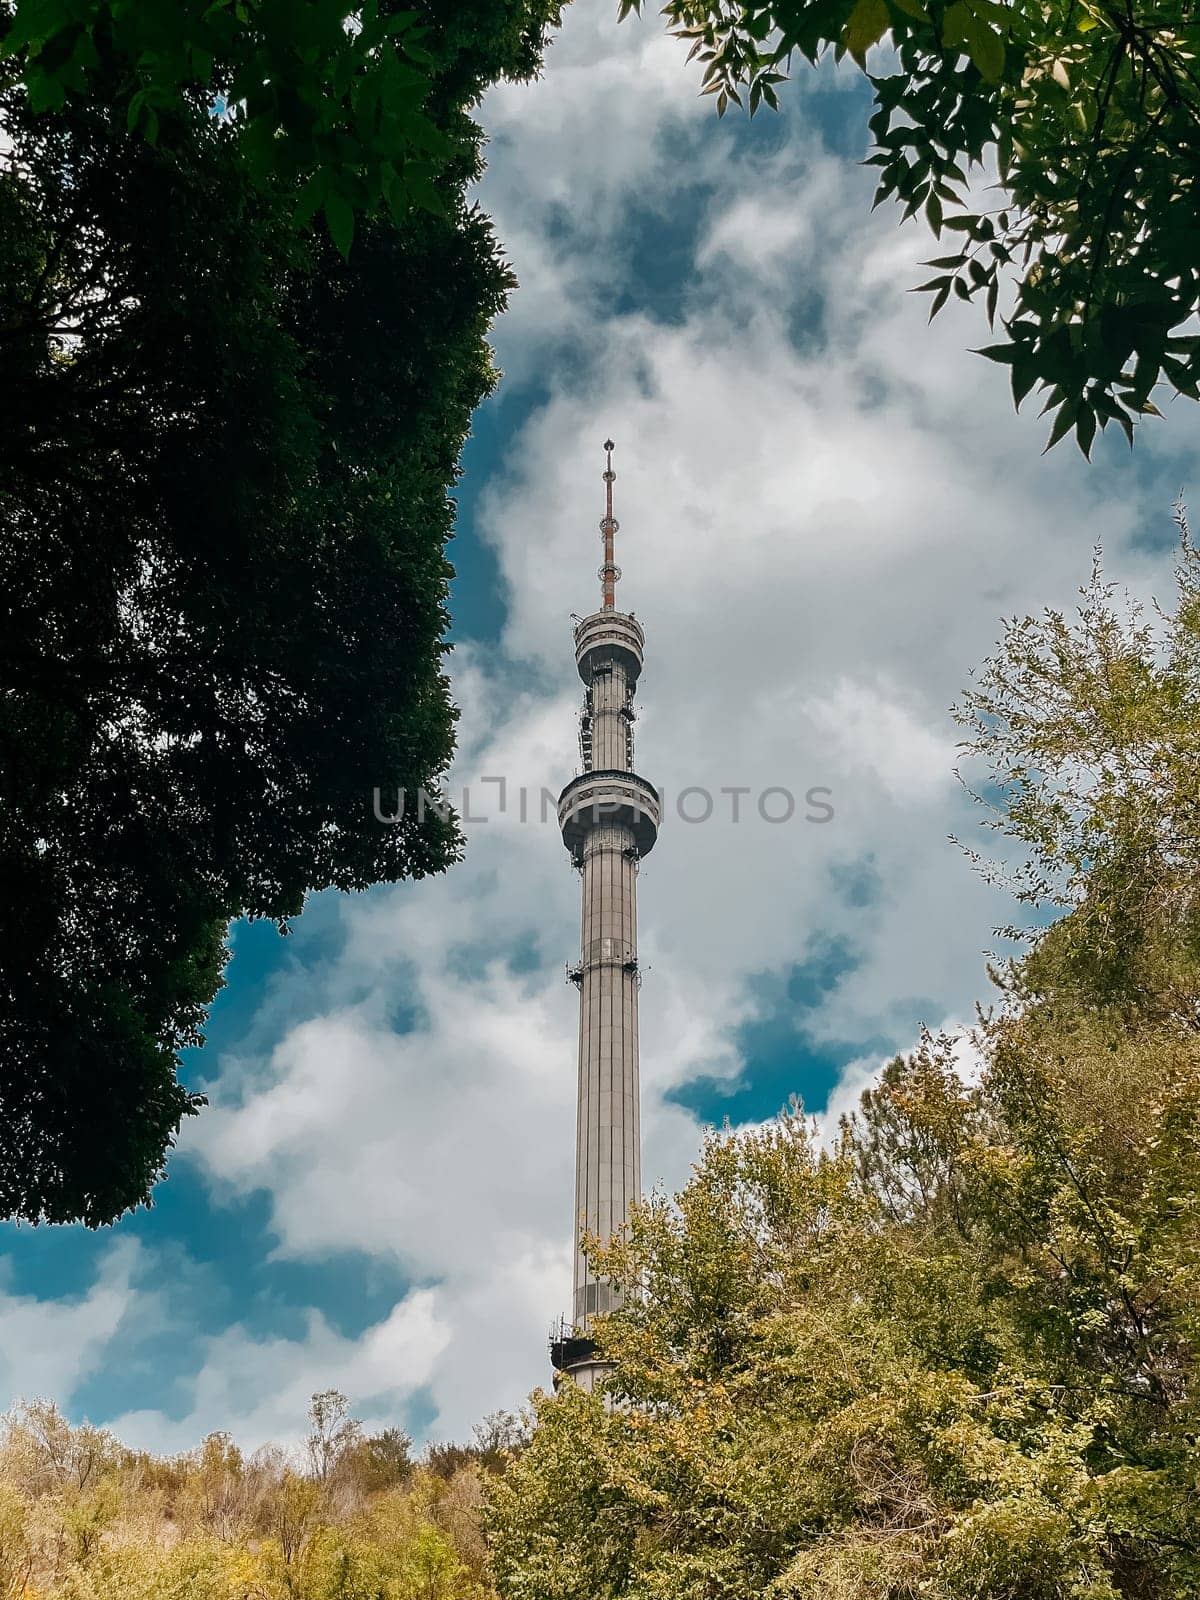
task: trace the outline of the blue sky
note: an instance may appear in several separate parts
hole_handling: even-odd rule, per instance
[[[537,84],[494,90],[482,112],[492,143],[482,194],[522,285],[494,336],[502,385],[476,418],[459,488],[452,668],[463,713],[457,785],[504,773],[511,786],[558,788],[576,768],[569,614],[594,604],[603,438],[615,436],[622,595],[648,628],[638,767],[675,795],[688,785],[831,789],[836,816],[828,824],[672,817],[641,879],[645,1172],[669,1188],[683,1179],[706,1122],[763,1120],[794,1095],[833,1117],[921,1024],[969,1023],[994,925],[1011,915],[947,841],[974,821],[953,773],[955,733],[946,710],[1008,613],[1070,602],[1100,539],[1110,571],[1144,597],[1169,591],[1172,498],[1192,474],[1196,413],[1180,408],[1142,436],[1136,455],[1105,438],[1091,468],[1065,446],[1043,458],[1041,423],[1012,413],[1002,371],[967,354],[983,332],[959,306],[929,330],[910,286],[932,242],[885,210],[870,215],[863,86],[852,70],[801,77],[777,117],[717,120],[655,18],[615,25],[607,5],[575,6]],[[186,1132],[153,1208],[102,1231],[7,1228],[0,1242],[0,1390],[45,1396],[150,1448],[179,1449],[220,1427],[252,1444],[296,1437],[312,1390],[341,1386],[368,1421],[449,1438],[545,1380],[545,1332],[569,1290],[575,991],[562,978],[577,941],[577,888],[553,829],[493,812],[460,866],[443,881],[314,899],[286,940],[264,925],[237,927],[227,984],[187,1075],[213,1102]]]

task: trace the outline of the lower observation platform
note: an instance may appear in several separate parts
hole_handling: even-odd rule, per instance
[[[594,1391],[613,1370],[613,1363],[601,1354],[595,1341],[586,1336],[574,1333],[561,1324],[552,1332],[550,1346],[551,1361],[554,1372],[554,1385],[556,1390],[565,1377],[587,1391]]]
[[[576,1367],[595,1360],[598,1348],[596,1342],[590,1338],[559,1331],[552,1337],[550,1345],[551,1363],[556,1372],[569,1371]]]
[[[630,771],[614,769],[587,772],[576,778],[563,789],[558,801],[558,816],[564,844],[574,857],[579,857],[589,830],[601,824],[626,826],[632,831],[638,856],[646,856],[656,843],[661,819],[661,805],[657,791],[649,781]]]

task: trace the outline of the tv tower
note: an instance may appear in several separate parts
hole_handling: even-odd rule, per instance
[[[613,555],[618,524],[613,514],[613,441],[605,441],[606,511],[600,526],[604,547],[600,609],[578,621],[574,631],[576,664],[585,687],[580,723],[581,774],[562,790],[557,808],[563,841],[582,880],[581,960],[567,972],[580,990],[573,1319],[570,1327],[560,1324],[550,1348],[557,1381],[565,1374],[589,1390],[608,1369],[589,1333],[593,1316],[617,1308],[621,1292],[594,1273],[578,1242],[584,1232],[605,1241],[627,1221],[631,1204],[640,1198],[640,1141],[636,887],[639,862],[655,845],[660,819],[660,801],[652,784],[634,771],[634,695],[643,664],[644,631],[633,615],[615,608],[615,586],[621,575]]]

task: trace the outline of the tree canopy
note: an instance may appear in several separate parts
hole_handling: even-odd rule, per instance
[[[990,327],[999,322],[1005,338],[981,353],[1009,367],[1015,403],[1039,388],[1052,418],[1050,445],[1072,432],[1086,455],[1098,430],[1115,421],[1132,440],[1135,422],[1154,411],[1157,388],[1200,399],[1200,343],[1191,324],[1200,306],[1200,17],[1194,0],[741,0],[667,0],[662,12],[703,63],[705,88],[722,114],[731,102],[779,107],[778,90],[796,52],[813,64],[825,51],[851,56],[867,74],[874,99],[871,164],[879,168],[876,202],[893,197],[953,245],[920,288],[931,296],[931,318],[952,296],[980,304]],[[641,0],[619,0],[622,14],[641,9]]]
[[[445,202],[434,180],[455,153],[437,105],[447,66],[461,70],[465,44],[492,56],[484,71],[532,72],[538,61],[540,40],[517,5],[468,6],[455,26],[445,14],[431,23],[430,8],[403,9],[374,0],[353,9],[336,0],[309,0],[304,6],[261,0],[10,0],[0,11],[0,52],[20,74],[33,113],[103,99],[125,126],[155,145],[167,119],[174,124],[200,96],[219,108],[236,134],[250,173],[260,181],[280,180],[298,189],[295,216],[303,221],[322,209],[338,245],[349,248],[357,212],[389,207],[398,217],[414,205],[439,211]]]
[[[319,225],[294,223],[298,180],[265,182],[248,161],[241,128],[214,115],[204,92],[161,107],[155,141],[129,129],[124,65],[101,54],[81,91],[50,110],[32,103],[20,53],[0,65],[0,675],[0,874],[0,1213],[100,1225],[147,1198],[181,1119],[199,1104],[177,1081],[179,1049],[195,1042],[225,961],[224,928],[240,914],[287,922],[316,888],[354,888],[443,869],[461,849],[456,821],[427,809],[385,829],[371,820],[371,786],[435,790],[452,752],[454,715],[443,670],[452,482],[471,411],[495,381],[485,334],[512,281],[486,218],[463,197],[479,168],[481,135],[466,112],[487,81],[536,60],[549,10],[536,0],[426,6],[421,17],[436,62],[429,103],[454,154],[439,174],[439,208],[364,215],[348,259]]]
[[[688,1186],[672,1201],[659,1194],[636,1210],[628,1237],[597,1253],[597,1265],[634,1292],[597,1330],[614,1367],[605,1396],[566,1386],[538,1400],[533,1440],[491,1492],[494,1577],[503,1600],[711,1600],[812,1600],[1184,1600],[1200,1585],[1200,1525],[1194,1488],[1200,1409],[1194,1378],[1200,1337],[1200,1014],[1197,1010],[1196,696],[1200,691],[1200,564],[1184,536],[1177,606],[1150,622],[1095,577],[1073,622],[1057,614],[1015,620],[960,712],[1006,801],[994,818],[1026,855],[1023,893],[1063,914],[998,975],[1000,999],[967,1037],[928,1037],[896,1059],[824,1145],[800,1111],[750,1134],[711,1136]]]

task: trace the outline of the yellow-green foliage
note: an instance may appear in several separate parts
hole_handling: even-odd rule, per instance
[[[448,1475],[408,1463],[398,1435],[389,1438],[393,1485],[380,1490],[379,1454],[352,1424],[338,1453],[326,1457],[323,1481],[300,1470],[282,1451],[270,1447],[247,1459],[226,1435],[214,1435],[183,1457],[157,1458],[129,1451],[102,1429],[70,1426],[52,1404],[34,1401],[15,1408],[0,1427],[0,1600],[484,1600],[480,1465],[465,1447],[465,1462]]]
[[[1053,1053],[1045,1015],[1001,1018],[982,1029],[987,1065],[978,1088],[964,1090],[953,1075],[949,1041],[934,1040],[894,1063],[832,1153],[819,1151],[798,1116],[746,1137],[713,1139],[676,1204],[653,1200],[637,1214],[629,1243],[607,1254],[610,1271],[644,1291],[602,1327],[601,1343],[617,1364],[606,1399],[573,1388],[540,1399],[534,1441],[490,1491],[496,1585],[507,1600],[758,1600],[1118,1600],[1183,1600],[1200,1592],[1200,1502],[1196,1497],[1200,1413],[1192,1385],[1200,1306],[1200,1039],[1149,1028],[1144,1036],[1108,1039],[1094,1017],[1058,1020]]]
[[[597,1333],[615,1368],[605,1397],[565,1388],[538,1401],[534,1439],[489,1493],[494,1581],[505,1600],[1193,1600],[1200,1592],[1200,1409],[1195,1382],[1200,1324],[1200,571],[1185,533],[1177,612],[1122,620],[1115,598],[1097,577],[1074,624],[1057,615],[1016,623],[967,703],[976,743],[1009,801],[997,823],[1030,854],[1021,885],[1033,900],[1056,892],[1064,914],[1001,979],[1003,1003],[976,1028],[979,1072],[961,1077],[952,1040],[931,1037],[889,1066],[833,1144],[820,1147],[800,1114],[745,1136],[712,1137],[683,1193],[639,1208],[626,1241],[596,1254],[596,1264],[632,1291]]]

